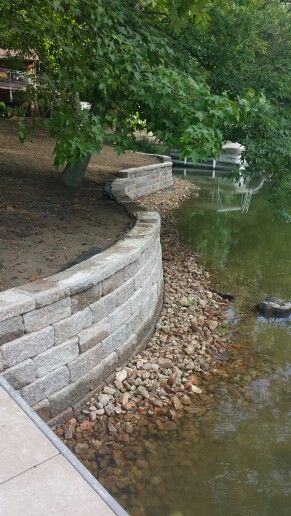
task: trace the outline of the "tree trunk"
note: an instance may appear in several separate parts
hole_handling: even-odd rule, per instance
[[[63,172],[62,177],[62,181],[66,186],[74,188],[80,186],[84,180],[85,174],[92,154],[90,154],[84,158],[77,163],[73,165],[71,164],[67,164]]]

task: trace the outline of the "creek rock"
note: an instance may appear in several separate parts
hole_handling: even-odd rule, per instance
[[[208,328],[212,331],[214,331],[218,326],[218,322],[216,321],[209,321],[208,326]]]
[[[127,370],[125,369],[122,370],[117,372],[115,377],[117,381],[122,383],[127,377]]]
[[[138,386],[137,391],[137,393],[141,395],[143,398],[147,398],[148,400],[149,396],[149,393],[144,386]]]
[[[196,394],[200,394],[198,395],[202,394],[202,390],[197,386],[193,384],[191,386],[191,392],[195,393]]]
[[[106,415],[110,416],[114,414],[115,414],[115,407],[113,403],[108,403],[105,407],[105,411]]]
[[[278,318],[283,317],[288,317],[291,313],[291,301],[289,301],[274,297],[270,297],[272,298],[267,298],[261,302],[256,305],[256,309],[258,313],[267,317],[274,317]]]
[[[112,387],[108,386],[104,386],[103,391],[105,394],[114,395],[116,391],[116,389]]]
[[[182,307],[187,308],[192,306],[195,301],[194,297],[191,296],[187,298],[188,297],[184,296],[180,299],[179,303]]]
[[[168,369],[173,367],[173,363],[170,359],[164,358],[159,358],[158,361],[159,366],[163,369]]]
[[[178,397],[174,397],[173,399],[173,403],[175,410],[181,410],[183,409],[183,405],[179,398]]]
[[[234,301],[235,300],[235,296],[232,293],[228,292],[224,292],[216,290],[213,290],[212,292],[217,294],[218,295],[223,299],[230,301]]]
[[[77,443],[77,445],[75,447],[75,451],[76,453],[81,455],[83,454],[87,454],[89,449],[89,447],[88,443],[84,442],[79,442],[81,443]]]
[[[103,406],[109,403],[109,402],[112,397],[111,395],[105,394],[100,394],[98,398],[99,399],[100,407],[100,409],[102,404]]]

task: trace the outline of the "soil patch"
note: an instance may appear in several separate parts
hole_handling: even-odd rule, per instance
[[[60,172],[52,166],[54,141],[43,131],[38,133],[33,142],[28,142],[21,146],[17,136],[17,124],[13,121],[2,120],[0,126],[0,291],[53,274],[73,263],[76,258],[85,259],[87,251],[92,249],[93,255],[103,250],[121,238],[131,224],[131,219],[123,208],[105,197],[103,192],[104,184],[117,170],[156,162],[156,158],[136,153],[128,152],[121,156],[117,155],[111,147],[104,146],[101,154],[92,158],[89,168],[87,180],[82,187],[75,190],[62,186],[59,181]]]

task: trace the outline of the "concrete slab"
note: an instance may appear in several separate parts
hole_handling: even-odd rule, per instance
[[[2,387],[0,387],[0,483],[1,483],[37,465],[59,453],[53,444],[46,438]]]
[[[90,473],[29,406],[19,394],[8,383],[0,374],[0,516],[101,516],[129,516],[117,502]]]
[[[10,480],[0,485],[0,510],[1,516],[39,516],[43,515],[50,516],[111,516],[114,514],[101,498],[91,488],[87,483],[67,461],[63,456],[58,455]]]

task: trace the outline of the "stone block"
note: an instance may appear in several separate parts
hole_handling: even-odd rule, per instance
[[[124,245],[122,242],[116,244],[102,253],[106,261],[107,267],[107,272],[106,277],[103,277],[102,281],[108,278],[113,276],[117,272],[123,270],[126,266],[133,262],[138,256],[139,252],[135,248],[135,246]]]
[[[125,342],[120,346],[118,348],[116,351],[118,358],[118,365],[122,365],[128,361],[137,351],[137,336],[136,334],[132,334],[132,336]]]
[[[86,261],[81,265],[75,267],[81,270],[73,270],[74,268],[69,269],[63,273],[63,276],[68,276],[63,279],[60,279],[60,284],[63,286],[69,286],[71,295],[74,295],[78,293],[88,289],[92,287],[96,284],[96,279],[94,275],[90,270],[90,266],[86,266]]]
[[[34,363],[32,359],[28,359],[6,370],[2,375],[2,376],[12,387],[16,389],[20,389],[25,386],[33,382],[36,378],[36,368]]]
[[[141,251],[138,244],[130,237],[133,235],[135,226],[127,234],[126,239],[119,242],[113,246],[115,251],[119,253],[119,257],[126,256],[126,260],[123,261],[122,266],[117,270],[124,269],[129,265],[138,259],[141,255]]]
[[[131,199],[127,194],[127,188],[129,185],[128,179],[124,178],[120,178],[113,181],[112,186],[112,196],[118,201],[122,203],[123,202],[130,201]]]
[[[16,289],[12,289],[0,292],[0,322],[25,313],[34,309],[36,304],[34,297],[28,294],[25,294],[15,288]]]
[[[140,252],[138,258],[135,259],[137,259],[141,257],[143,250],[148,246],[144,244],[149,242],[148,238],[145,238],[144,230],[142,233],[140,226],[138,232],[138,233],[131,234],[129,233],[127,238],[131,241],[132,245],[137,247],[138,248]],[[135,262],[137,260],[133,260],[131,263]],[[125,267],[128,265],[130,264],[126,264]]]
[[[158,157],[160,158],[162,162],[166,162],[170,168],[171,172],[172,170],[172,160],[170,156],[166,155],[159,155]]]
[[[41,279],[36,281],[30,282],[18,288],[18,290],[26,294],[31,294],[35,298],[36,304],[36,308],[40,308],[47,305],[54,303],[70,295],[70,287],[61,286],[57,281],[54,281],[49,278],[46,279]]]
[[[144,349],[147,345],[154,332],[155,328],[155,322],[152,320],[148,320],[143,326],[137,333],[137,346],[139,350]]]
[[[102,380],[104,381],[108,379],[112,374],[114,372],[118,365],[118,356],[116,352],[112,352],[107,358],[102,361],[102,366],[103,370],[102,375]],[[93,388],[95,388],[95,385],[93,384]],[[93,379],[92,379],[92,383],[95,380]],[[98,386],[97,384],[96,387]]]
[[[47,423],[49,424],[50,428],[54,430],[57,426],[61,425],[72,418],[73,418],[74,415],[72,407],[68,407],[68,408],[64,410],[56,416],[52,418],[51,416],[49,420]],[[50,407],[50,413],[51,411],[51,405]]]
[[[129,170],[124,169],[126,170],[121,170],[116,173],[116,176],[120,178],[128,178],[135,173],[131,173],[127,171]]]
[[[112,292],[95,303],[91,304],[90,308],[92,312],[93,322],[95,323],[100,321],[106,317],[113,312],[117,305],[116,295],[115,292]]]
[[[62,367],[38,379],[34,382],[27,386],[22,388],[21,394],[30,406],[33,406],[40,401],[49,397],[53,393],[59,390],[68,385],[69,381],[69,371],[67,367]]]
[[[143,290],[143,306],[146,304],[154,305],[154,301],[153,297],[158,294],[157,293],[156,285],[152,283],[152,279],[150,276],[147,282],[145,282]]]
[[[89,378],[89,389],[87,392],[87,396],[90,392],[93,395],[104,383],[104,378],[108,378],[105,373],[104,370],[104,361],[102,361],[102,363],[91,370],[87,375],[87,381]]]
[[[77,382],[70,384],[56,392],[49,397],[51,417],[54,418],[58,418],[58,415],[69,408],[72,408],[72,406],[83,398],[89,391],[89,381],[87,385],[84,380],[82,379]]]
[[[71,297],[72,305],[72,313],[75,313],[87,307],[91,304],[97,301],[101,298],[102,294],[102,283],[100,283],[96,285],[75,295]]]
[[[116,302],[118,307],[127,302],[132,295],[133,295],[135,291],[135,286],[133,277],[127,281],[115,291],[116,298]]]
[[[16,364],[41,353],[42,353],[54,345],[54,330],[52,326],[51,326],[28,335],[25,335],[17,339],[2,345],[1,348],[4,366],[9,367],[16,365]]]
[[[109,325],[106,319],[102,319],[99,323],[94,324],[88,328],[84,330],[78,334],[79,340],[79,345],[80,353],[84,353],[96,345],[104,339],[109,336],[110,330]]]
[[[131,307],[131,313],[134,314],[138,313],[141,309],[143,304],[143,289],[141,288],[137,290],[130,299]]]
[[[143,288],[143,287],[145,283],[148,279],[151,273],[152,262],[149,259],[146,263],[139,271],[134,277],[134,281],[135,289]]]
[[[160,214],[156,211],[146,211],[142,210],[144,211],[137,211],[136,210],[135,215],[138,221],[138,223],[143,223],[147,222],[148,223],[153,224],[159,221],[160,221]]]
[[[17,316],[10,319],[8,319],[0,323],[0,345],[6,342],[17,339],[23,335],[25,330],[23,322],[22,316]]]
[[[103,281],[102,286],[102,295],[105,296],[110,293],[117,289],[119,287],[124,283],[124,276],[123,269],[122,269]]]
[[[88,393],[102,383],[104,376],[102,363],[94,368],[88,373],[84,376],[75,382],[70,384],[56,392],[49,397],[51,408],[51,418],[56,416],[71,406],[72,407],[85,397]]]
[[[78,339],[79,338],[75,337],[57,346],[54,346],[45,352],[34,357],[34,361],[36,368],[37,373],[37,377],[41,377],[47,374],[53,370],[58,368],[63,365],[65,365],[74,360],[78,357],[79,353]]]
[[[95,347],[81,354],[77,359],[72,362],[68,364],[68,366],[70,373],[70,381],[71,383],[86,375],[92,369],[101,363],[102,357],[102,350],[101,343],[99,346],[98,343]]]
[[[161,248],[160,243],[158,237],[157,239],[155,235],[149,241],[148,245],[145,249],[142,256],[143,256],[145,261],[145,265],[149,263],[148,262],[150,259],[152,264],[156,265],[159,260],[161,260]]]
[[[23,316],[25,326],[27,333],[29,333],[38,330],[65,318],[69,317],[71,314],[71,300],[69,296],[56,302],[28,313]]]
[[[135,276],[142,266],[143,262],[142,261],[142,257],[139,258],[132,263],[126,267],[125,267],[124,271],[124,275],[125,281],[130,279],[134,277],[132,276]]]
[[[141,310],[141,318],[142,324],[153,317],[156,311],[158,303],[158,297],[156,288],[154,285],[150,285],[145,294],[145,296]]]
[[[152,284],[157,286],[160,285],[160,282],[163,276],[163,272],[162,267],[160,262],[158,262],[153,270],[151,274],[151,278]]]
[[[132,312],[131,311],[131,297],[128,301],[117,308],[108,316],[108,320],[110,327],[110,331],[113,332],[120,326],[124,324],[130,317]]]
[[[48,399],[44,399],[33,406],[34,411],[39,415],[39,417],[45,421],[48,421],[50,418],[50,404]]]
[[[103,259],[107,265],[107,276],[102,278],[104,279],[108,278],[128,265],[133,262],[140,256],[140,252],[136,245],[129,240],[128,237],[133,234],[136,235],[136,231],[135,226],[126,234],[126,239],[118,242],[111,247],[102,252]]]
[[[158,296],[161,294],[163,294],[164,286],[164,280],[163,276],[157,281],[156,285]]]
[[[101,342],[102,356],[103,359],[108,357],[113,351],[126,340],[126,326],[122,325],[106,339]]]
[[[55,332],[55,344],[57,345],[75,336],[79,333],[84,329],[88,327],[92,324],[92,314],[90,309],[87,308],[83,310],[74,314],[69,317],[58,322],[54,324]]]
[[[131,335],[137,332],[140,328],[142,324],[141,314],[142,312],[142,307],[141,309],[134,313],[126,323],[126,334],[130,336]]]
[[[150,175],[152,173],[158,174],[159,172],[160,171],[169,166],[168,163],[156,163],[158,164],[149,165],[145,168],[146,167],[139,167],[136,171],[136,177],[137,177],[143,176],[143,178],[146,184],[147,176]]]

